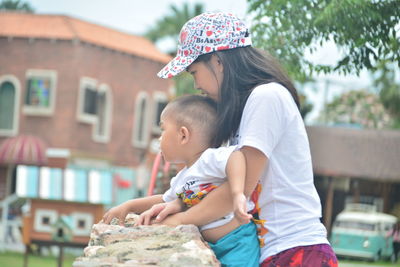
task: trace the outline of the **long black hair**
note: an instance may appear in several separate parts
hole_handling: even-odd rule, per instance
[[[214,52],[200,56],[195,62],[203,62],[208,65],[213,54],[217,56],[223,65],[223,80],[219,92],[217,133],[215,137],[215,143],[222,143],[227,141],[237,132],[240,122],[245,104],[252,90],[259,85],[274,82],[281,84],[290,92],[298,108],[300,109],[300,105],[297,91],[288,76],[277,61],[269,54],[259,49],[250,46]]]

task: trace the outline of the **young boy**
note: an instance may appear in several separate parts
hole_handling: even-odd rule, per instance
[[[171,181],[171,188],[162,195],[152,196],[128,201],[106,213],[103,218],[105,223],[109,223],[114,216],[123,221],[128,212],[142,213],[139,218],[137,224],[149,224],[152,218],[163,213],[168,215],[182,210],[182,205],[188,208],[200,202],[203,197],[225,181],[227,176],[230,185],[234,210],[234,215],[231,213],[218,220],[202,226],[200,230],[205,240],[209,241],[212,248],[223,266],[258,266],[259,256],[259,246],[257,237],[256,228],[253,222],[249,223],[251,216],[246,211],[246,199],[243,193],[245,174],[245,160],[243,155],[239,150],[235,151],[235,147],[217,147],[221,144],[215,144],[213,139],[217,127],[216,122],[216,103],[208,97],[197,95],[191,95],[178,98],[168,104],[161,114],[161,123],[162,134],[160,138],[160,146],[165,161],[186,165]]]

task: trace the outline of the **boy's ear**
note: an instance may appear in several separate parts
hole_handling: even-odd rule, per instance
[[[181,126],[179,130],[180,139],[180,143],[183,144],[189,143],[188,142],[189,140],[191,136],[190,137],[190,132],[188,128],[185,126]]]

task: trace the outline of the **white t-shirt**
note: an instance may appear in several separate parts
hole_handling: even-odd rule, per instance
[[[195,205],[209,192],[226,181],[226,165],[230,155],[236,148],[234,145],[229,147],[210,148],[203,152],[199,159],[191,166],[183,168],[176,176],[171,179],[170,188],[163,195],[163,200],[167,203],[176,199],[180,196],[185,203]],[[221,226],[231,221],[233,217],[233,213],[230,213],[220,219],[200,227],[201,231]]]
[[[257,148],[267,156],[268,164],[260,180],[261,192],[258,202],[260,220],[266,220],[263,224],[267,233],[260,237],[265,244],[261,249],[261,262],[270,256],[292,247],[316,244],[328,243],[326,229],[320,221],[321,213],[321,206],[319,197],[313,183],[312,165],[308,139],[303,121],[296,105],[288,90],[280,84],[274,83],[257,86],[250,95],[245,105],[237,134],[231,141],[231,145],[236,145],[240,148],[246,146]]]

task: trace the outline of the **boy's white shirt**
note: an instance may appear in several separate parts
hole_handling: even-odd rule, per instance
[[[171,179],[170,187],[163,195],[163,199],[166,203],[177,199],[179,194],[187,190],[191,190],[195,193],[199,192],[200,190],[199,186],[203,184],[211,183],[216,186],[219,186],[227,180],[226,175],[226,168],[227,162],[232,152],[236,150],[236,146],[229,146],[231,147],[210,148],[204,151],[197,161],[193,165],[188,168],[184,167],[176,176]],[[214,221],[206,225],[200,227],[201,231],[221,226],[227,223],[233,219],[233,213],[230,213],[216,221]]]
[[[268,165],[264,171],[261,179],[262,193],[258,201],[260,209],[259,215],[261,220],[266,220],[264,225],[268,231],[263,237],[265,244],[261,249],[261,262],[268,257],[290,248],[299,246],[328,243],[326,229],[320,221],[321,213],[321,206],[319,197],[313,183],[313,175],[311,158],[308,139],[303,121],[296,105],[288,90],[276,82],[257,86],[250,95],[245,105],[237,135],[230,141],[231,145],[236,145],[240,148],[246,146],[257,148],[268,157]]]

